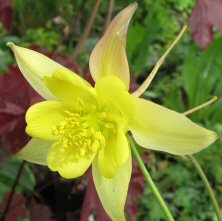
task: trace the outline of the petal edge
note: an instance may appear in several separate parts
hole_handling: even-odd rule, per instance
[[[113,221],[125,221],[124,209],[127,196],[128,188],[132,171],[132,162],[131,151],[128,159],[125,164],[121,167],[119,169],[115,177],[111,178],[107,178],[102,176],[99,171],[97,159],[96,158],[93,162],[92,167],[93,178],[97,192],[104,208],[107,213]]]
[[[137,113],[134,115],[136,116],[130,123],[130,129],[136,142],[140,145],[147,148],[166,152],[177,155],[186,155],[195,153],[205,148],[215,141],[218,137],[218,134],[212,131],[206,129],[194,123],[182,114],[176,112],[168,109],[149,101],[139,98],[135,98],[137,105]]]
[[[96,81],[104,76],[110,75],[114,75],[121,79],[129,90],[129,81],[130,83],[129,70],[125,49],[126,45],[126,35],[129,23],[131,18],[137,7],[137,3],[133,3],[124,9],[114,18],[106,31],[104,35],[94,48],[90,57],[90,62],[89,62],[91,74],[95,82]]]
[[[17,158],[21,159],[34,163],[42,165],[47,165],[47,156],[48,152],[52,145],[52,142],[40,140],[35,138],[33,138],[24,146],[16,155]]]
[[[55,100],[55,98],[45,85],[43,79],[44,76],[51,76],[56,70],[61,69],[66,69],[66,68],[44,55],[35,51],[25,48],[17,46],[14,44],[10,42],[6,43],[12,50],[15,56],[19,68],[23,74],[26,79],[35,90],[42,96],[46,99],[51,100]]]

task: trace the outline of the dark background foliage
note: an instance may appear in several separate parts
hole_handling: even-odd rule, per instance
[[[110,22],[110,18],[132,2],[128,0],[119,1],[111,0],[107,1],[91,0],[47,0],[43,1],[25,0],[0,0],[0,151],[0,215],[4,213],[13,185],[22,162],[14,158],[13,154],[19,150],[29,139],[24,132],[25,124],[25,112],[30,105],[43,99],[36,94],[24,79],[16,66],[15,61],[10,51],[6,46],[6,42],[12,41],[22,46],[28,47],[43,53],[84,77],[93,84],[89,73],[88,64],[90,53]],[[222,39],[221,35],[222,27],[222,0],[185,0],[181,1],[173,0],[138,0],[139,7],[132,20],[127,37],[127,53],[132,76],[131,91],[135,90],[147,76],[154,66],[158,59],[171,43],[184,24],[189,24],[188,30],[178,45],[168,57],[148,91],[145,92],[145,97],[179,112],[183,112],[204,102],[216,95],[220,98],[217,102],[191,115],[191,119],[213,130],[222,132],[222,88]],[[25,163],[8,211],[5,217],[5,221],[28,220],[56,221],[61,220],[100,220],[104,221],[109,220],[100,203],[92,180],[90,170],[82,179],[68,180],[62,179],[56,174],[41,166]],[[149,171],[168,204],[176,220],[183,221],[212,221],[217,220],[212,207],[209,202],[209,197],[198,175],[191,164],[184,159],[168,154],[150,151],[146,151],[143,156]],[[146,185],[136,162],[133,163],[133,173],[126,206],[126,212],[128,220],[151,221],[162,221],[164,217],[157,203],[150,190]],[[221,139],[214,144],[196,155],[214,189],[220,205],[222,205],[222,162]],[[91,19],[91,15],[95,4],[99,5],[93,24],[88,30],[85,28]]]

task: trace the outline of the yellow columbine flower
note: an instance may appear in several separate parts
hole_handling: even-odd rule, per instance
[[[60,175],[66,178],[73,178],[81,176],[92,164],[93,177],[99,196],[106,211],[113,220],[120,221],[125,220],[124,207],[132,168],[130,148],[125,134],[130,130],[137,143],[146,148],[162,151],[178,155],[185,155],[194,153],[201,150],[209,145],[217,139],[217,134],[201,127],[191,121],[183,115],[146,100],[134,96],[140,95],[144,88],[140,88],[132,95],[128,92],[130,79],[129,74],[129,69],[125,52],[126,34],[129,22],[138,4],[134,3],[130,5],[118,14],[111,23],[105,34],[95,47],[90,58],[90,69],[92,76],[96,83],[94,88],[81,77],[43,55],[31,50],[16,46],[12,43],[8,43],[15,55],[18,65],[24,76],[38,93],[48,100],[36,104],[30,107],[26,115],[27,126],[26,131],[33,139],[17,154],[21,158],[36,163],[46,165],[53,171],[58,171]]]

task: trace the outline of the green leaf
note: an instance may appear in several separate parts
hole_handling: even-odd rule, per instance
[[[13,184],[16,178],[18,170],[22,162],[21,160],[18,160],[14,158],[10,158],[4,165],[4,167],[0,170],[1,190],[0,199],[0,203],[3,199],[4,195],[8,192],[10,192]],[[19,180],[18,186],[17,187],[17,191],[33,191],[36,183],[36,180],[33,172],[30,168],[28,164],[27,163],[24,167],[22,174]]]

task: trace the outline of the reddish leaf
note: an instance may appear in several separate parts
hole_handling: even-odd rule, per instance
[[[88,183],[86,191],[82,208],[81,217],[81,221],[88,221],[89,216],[94,213],[96,213],[97,216],[99,221],[111,221],[111,220],[108,216],[104,210],[102,205],[100,201],[97,193],[95,187],[92,176],[92,172],[90,168],[86,176]]]
[[[143,192],[144,186],[144,178],[140,169],[135,159],[133,159],[133,171],[132,176],[130,182],[128,194],[126,205],[126,210],[127,214],[131,221],[135,221],[136,220],[136,216],[138,211],[138,207],[135,201],[135,199],[137,199],[141,197]]]
[[[218,28],[221,33],[222,33],[222,0],[198,0],[189,19],[189,22],[191,27],[192,37],[193,39],[197,44],[200,48],[206,48],[213,40],[213,28],[214,26]]]
[[[86,176],[87,181],[88,179],[88,184],[85,195],[84,202],[82,208],[81,221],[87,221],[90,215],[94,213],[97,215],[99,221],[110,221],[110,218],[109,218],[104,210],[97,193],[95,187],[92,176],[91,169]],[[138,211],[138,208],[136,204],[135,199],[141,198],[144,186],[144,179],[142,174],[136,161],[133,158],[133,171],[129,187],[128,195],[126,203],[126,212],[131,221],[135,221],[136,219],[136,215]],[[145,154],[144,157],[145,163],[148,159]]]
[[[90,73],[90,72],[89,68],[85,68],[83,71],[83,76],[93,87],[95,83]]]
[[[9,66],[9,73],[0,76],[0,137],[0,145],[3,151],[12,153],[16,152],[28,142],[29,138],[25,132],[26,123],[25,122],[25,114],[27,109],[33,104],[37,102],[43,100],[29,85],[20,72],[18,68],[13,66]]]
[[[5,29],[6,28],[7,30],[11,30],[12,26],[13,16],[13,7],[12,0],[0,0],[0,20],[2,23]]]
[[[5,217],[5,221],[16,221],[21,220],[18,218],[25,218],[27,217],[27,213],[25,207],[25,201],[26,201],[23,195],[18,194],[14,194],[11,202],[10,207]],[[8,201],[9,195],[9,193],[8,192],[5,196],[3,201],[1,205],[0,206],[0,212],[1,214],[4,210]]]
[[[26,135],[25,130],[26,125],[25,120],[25,114],[28,108],[33,104],[39,102],[43,100],[31,87],[22,75],[18,68],[19,67],[9,66],[9,73],[0,76],[0,146],[1,150],[5,153],[14,153],[18,151],[28,142],[30,138]],[[35,45],[34,44],[31,48],[40,52],[55,60],[60,63],[69,68],[75,72],[79,73],[79,66],[73,64],[67,56],[57,53],[52,53],[47,51],[47,50]]]
[[[137,82],[136,79],[135,75],[131,74],[130,77],[130,91],[129,89],[130,93],[131,93],[137,90],[140,86]]]
[[[83,179],[81,179],[82,177],[78,179],[77,179],[72,189],[71,194],[75,194],[81,192],[83,192],[85,190],[85,186],[83,182],[84,177]]]
[[[218,28],[221,33],[222,33],[222,12],[221,14],[222,10],[222,0],[207,0],[207,4],[209,16],[210,21],[212,22],[214,26]]]
[[[52,212],[50,208],[46,205],[35,202],[37,201],[32,200],[28,207],[30,212],[30,220],[33,221],[55,221],[55,219],[52,219]]]

